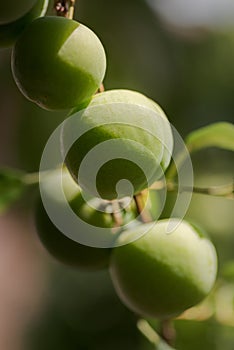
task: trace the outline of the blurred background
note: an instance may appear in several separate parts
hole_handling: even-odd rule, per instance
[[[139,91],[158,102],[166,113],[170,121],[183,137],[193,130],[217,121],[234,122],[234,4],[232,0],[200,0],[195,2],[190,0],[122,0],[114,1],[100,0],[77,0],[75,18],[95,31],[102,41],[106,50],[108,66],[104,83],[106,89],[125,88]],[[53,260],[40,244],[35,231],[32,211],[34,199],[33,193],[0,216],[0,350],[65,350],[134,349],[145,350],[153,348],[136,329],[134,317],[119,301],[114,291],[107,271],[87,273],[65,267]],[[180,350],[204,349],[209,350],[234,350],[234,262],[234,201],[227,199],[194,194],[187,216],[206,230],[215,244],[220,261],[219,271],[221,283],[209,299],[198,308],[191,310],[174,323],[178,333],[176,347]],[[11,74],[10,63],[11,49],[1,49],[0,57],[0,167],[16,167],[30,173],[38,170],[41,154],[46,141],[54,129],[66,117],[66,112],[47,112],[26,100],[17,89]],[[208,149],[197,153],[192,157],[195,175],[195,185],[200,186],[220,185],[232,181],[234,170],[234,154],[228,151],[213,149]],[[169,195],[163,215],[167,217],[173,198]]]

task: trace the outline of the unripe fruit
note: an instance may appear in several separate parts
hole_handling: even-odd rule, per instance
[[[1,0],[0,5],[0,25],[15,21],[26,14],[26,13],[32,9],[36,2],[36,0],[15,0],[7,1]]]
[[[75,229],[77,236],[77,242],[65,235],[69,232],[60,232],[55,223],[52,222],[44,207],[41,198],[36,206],[36,226],[39,237],[46,249],[58,260],[66,264],[85,269],[89,269],[96,270],[107,266],[109,261],[110,251],[108,243],[115,240],[115,233],[119,235],[120,230],[112,229],[116,226],[112,215],[104,211],[95,209],[100,206],[111,205],[110,203],[102,203],[96,198],[89,197],[87,201],[83,198],[84,194],[76,184],[68,172],[65,167],[62,171],[62,181],[63,191],[70,207],[80,220],[77,221]],[[58,190],[59,183],[61,179],[60,169],[51,172],[44,176],[40,185],[44,194],[43,198],[52,210],[56,210],[56,215],[62,215],[65,211],[65,203]],[[121,209],[123,224],[127,224],[137,216],[135,209],[134,203],[130,203],[125,209]],[[80,237],[90,237],[90,246],[94,241],[103,242],[105,248],[100,248],[101,243],[98,244],[98,248],[85,245],[78,243]],[[97,238],[98,228],[102,228],[106,229],[104,235]],[[67,223],[69,220],[65,215],[62,219]],[[145,205],[150,206],[151,202],[147,201]],[[90,227],[94,228],[90,234]]]
[[[62,135],[62,150],[64,154],[66,165],[74,178],[84,190],[95,196],[99,195],[105,199],[113,199],[130,195],[129,188],[115,188],[119,181],[125,179],[132,184],[134,194],[138,193],[148,187],[160,177],[169,163],[173,145],[173,139],[170,124],[160,107],[154,102],[138,92],[126,90],[112,90],[95,95],[87,107],[80,112],[76,117],[76,113],[80,107],[74,110],[71,117],[64,124]],[[70,141],[75,135],[77,140],[70,147]],[[98,168],[96,167],[97,161],[104,163]],[[95,151],[98,147],[104,147],[103,151]],[[85,159],[87,165],[82,164]],[[82,129],[82,135],[78,136]]]
[[[5,24],[0,24],[0,47],[8,47],[12,45],[13,45],[16,40],[20,35],[26,26],[30,24],[35,18],[43,16],[46,12],[48,6],[49,0],[37,0],[33,7],[25,14],[23,16],[16,20],[12,22]]]
[[[99,87],[104,77],[106,66],[106,59],[104,49],[98,37],[87,27],[73,20],[60,17],[51,17],[47,16],[33,21],[24,31],[17,41],[12,54],[12,70],[15,81],[22,93],[30,100],[42,107],[51,110],[69,109],[90,99]]]
[[[132,310],[146,317],[159,318],[167,318],[176,316],[188,308],[198,303],[209,294],[214,284],[217,271],[217,258],[215,249],[211,242],[204,236],[192,225],[184,221],[180,223],[179,219],[172,219],[173,223],[178,225],[172,233],[168,234],[167,231],[169,220],[163,220],[158,222],[152,227],[152,223],[148,224],[143,224],[125,233],[127,237],[138,232],[147,232],[144,236],[134,242],[114,249],[112,254],[110,266],[110,271],[113,282],[120,299]]]
[[[68,265],[84,269],[96,270],[101,269],[108,266],[109,258],[110,254],[110,250],[103,248],[95,248],[86,246],[78,243],[72,240],[59,231],[56,227],[50,220],[41,202],[39,202],[37,206],[36,215],[36,225],[38,234],[41,241],[44,246],[51,255],[59,261],[67,265]]]
[[[89,247],[78,243],[69,238],[59,231],[57,227],[53,224],[44,208],[42,201],[41,200],[37,203],[36,212],[36,226],[39,237],[44,246],[56,259],[65,264],[81,268],[94,270],[103,268],[108,266],[110,251],[109,249]],[[112,221],[110,215],[104,213],[94,216],[92,211],[87,212],[87,206],[81,194],[79,189],[68,172],[64,172],[63,179],[63,183],[64,191],[69,202],[72,202],[72,207],[81,218],[91,224],[107,227],[111,227]],[[62,200],[57,196],[56,188],[60,179],[59,173],[55,171],[45,179],[45,183],[43,184],[48,191],[48,198],[53,201],[55,205],[61,208],[63,204]],[[79,231],[79,227],[77,227],[77,231]]]

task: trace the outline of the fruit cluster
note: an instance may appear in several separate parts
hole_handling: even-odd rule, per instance
[[[106,69],[106,55],[101,42],[93,31],[74,20],[62,17],[44,16],[48,4],[46,0],[25,0],[9,5],[4,1],[0,7],[0,46],[14,45],[12,52],[12,73],[18,87],[24,96],[41,107],[50,110],[68,110],[68,116],[63,125],[61,137],[61,149],[66,166],[54,171],[43,180],[41,185],[47,193],[48,198],[59,212],[63,212],[64,200],[57,194],[62,172],[64,194],[73,212],[84,222],[93,227],[103,227],[115,243],[108,248],[87,246],[73,240],[60,231],[52,221],[40,200],[36,210],[36,226],[41,240],[50,253],[64,263],[81,268],[94,269],[109,267],[114,286],[121,300],[133,311],[147,317],[166,318],[173,317],[202,300],[210,291],[215,281],[217,265],[216,253],[212,244],[193,224],[173,219],[176,228],[173,233],[167,235],[167,228],[170,220],[157,220],[160,205],[148,188],[163,176],[170,162],[173,145],[173,138],[170,123],[159,105],[140,93],[127,90],[113,90],[96,93],[102,84]],[[132,198],[126,205],[124,200],[130,196],[140,196],[144,207],[151,216],[151,222],[146,223],[139,220],[139,208]],[[109,212],[108,207],[114,208],[117,203],[119,220],[117,220],[115,211]],[[78,237],[80,232],[85,236],[84,226],[76,226]],[[98,207],[94,207],[93,202],[98,203]],[[121,229],[128,224],[128,229]]]

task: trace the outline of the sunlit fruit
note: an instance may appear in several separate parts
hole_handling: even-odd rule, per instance
[[[162,176],[170,160],[173,144],[173,139],[170,124],[159,105],[138,92],[126,90],[112,90],[95,95],[87,107],[82,110],[75,109],[65,123],[62,132],[62,148],[67,166],[72,175],[83,189],[92,195],[111,200],[138,193],[148,187]]]
[[[61,17],[56,17],[48,16],[34,20],[24,31],[17,41],[12,54],[12,70],[14,78],[21,92],[29,99],[45,109],[54,110],[69,109],[87,100],[89,100],[99,87],[104,77],[106,66],[106,59],[104,49],[99,39],[94,32],[85,26],[73,20]]]
[[[159,318],[167,318],[175,316],[181,313],[186,309],[198,303],[209,294],[212,288],[216,279],[217,267],[217,259],[215,249],[213,245],[197,228],[185,221],[180,222],[179,219],[173,219],[159,221],[153,226],[150,224],[144,224],[126,232],[126,237],[136,234],[136,231],[145,232],[144,236],[134,242],[114,249],[111,257],[110,270],[113,283],[120,298],[129,308],[137,313],[146,317]],[[176,227],[173,232],[168,233],[169,225],[170,221]]]

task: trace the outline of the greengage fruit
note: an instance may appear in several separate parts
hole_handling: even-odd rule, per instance
[[[215,281],[217,270],[217,258],[215,249],[212,243],[196,228],[189,223],[184,221],[180,222],[179,219],[170,219],[177,225],[173,232],[168,234],[167,230],[170,220],[163,220],[159,221],[152,227],[152,223],[148,224],[143,224],[131,230],[125,232],[126,238],[138,232],[146,232],[144,236],[134,242],[114,249],[112,253],[110,265],[110,271],[113,283],[120,298],[130,309],[143,316],[162,319],[176,316],[188,308],[193,306],[206,297],[211,290]]]
[[[86,246],[74,241],[66,236],[61,232],[57,228],[51,221],[47,214],[41,201],[37,204],[36,215],[36,225],[38,234],[41,241],[43,245],[52,256],[57,260],[67,265],[84,269],[96,270],[104,268],[108,266],[109,258],[110,254],[110,250],[105,248],[95,248]]]
[[[33,6],[32,8],[21,17],[11,22],[6,24],[1,24],[0,22],[0,47],[9,47],[13,45],[24,29],[28,24],[32,22],[35,18],[43,16],[46,12],[48,6],[49,0],[37,0]]]
[[[52,256],[64,264],[80,268],[94,270],[103,268],[108,265],[110,250],[103,248],[95,248],[83,245],[74,241],[66,236],[61,232],[59,230],[50,219],[45,209],[41,200],[40,199],[36,206],[35,221],[38,235],[43,245]],[[63,171],[63,188],[68,202],[73,202],[72,207],[82,219],[84,215],[84,220],[94,225],[102,225],[106,227],[110,227],[112,223],[111,216],[105,213],[100,213],[93,218],[92,211],[86,212],[84,206],[87,206],[82,196],[79,188],[75,183],[68,172]],[[54,202],[54,205],[58,207],[58,209],[62,209],[63,202],[56,192],[56,188],[60,179],[59,173],[58,171],[54,171],[44,179],[43,187],[47,190],[48,198]],[[80,227],[77,227],[77,231],[79,231]]]
[[[62,221],[69,224],[69,219],[63,214],[67,203],[79,219],[75,224],[75,233],[78,237],[69,236],[69,227],[65,226],[68,232],[60,231],[56,221],[51,220],[44,207],[41,199],[37,202],[35,219],[37,231],[40,239],[47,251],[58,260],[68,265],[79,267],[85,269],[99,269],[107,266],[109,261],[110,251],[108,243],[115,241],[115,237],[114,232],[118,236],[121,229],[112,230],[115,226],[115,222],[113,216],[104,208],[112,203],[102,203],[99,199],[90,197],[84,194],[73,180],[66,168],[62,168],[62,185],[64,194],[67,202],[64,203],[64,199],[58,190],[59,183],[61,180],[61,169],[57,169],[43,176],[40,185],[43,190],[43,199],[49,206],[50,210],[56,211],[57,217],[62,216]],[[121,217],[124,225],[130,222],[138,215],[135,213],[133,203],[127,204],[121,211]],[[90,246],[86,245],[80,243],[80,237],[85,237]],[[104,227],[104,233],[97,230]],[[96,241],[101,242],[96,246]]]
[[[42,107],[49,110],[59,110],[72,108],[90,99],[99,87],[104,77],[106,66],[106,59],[104,49],[99,39],[94,32],[85,26],[73,20],[61,17],[56,17],[49,16],[37,19],[27,26],[17,41],[12,53],[12,70],[15,81],[21,92],[30,100]]]
[[[29,10],[30,11],[35,4],[37,0],[20,0],[6,1],[2,0],[0,3],[0,25],[15,21],[26,14]]]
[[[111,90],[95,95],[87,106],[81,111],[79,107],[73,110],[70,118],[65,121],[62,132],[62,151],[64,155],[66,164],[73,177],[86,192],[110,200],[136,194],[148,187],[162,176],[169,163],[173,145],[173,139],[170,124],[160,107],[154,102],[138,92],[126,90]],[[132,185],[131,194],[128,186],[118,186],[123,179]],[[76,141],[70,146],[71,138],[75,137]]]

